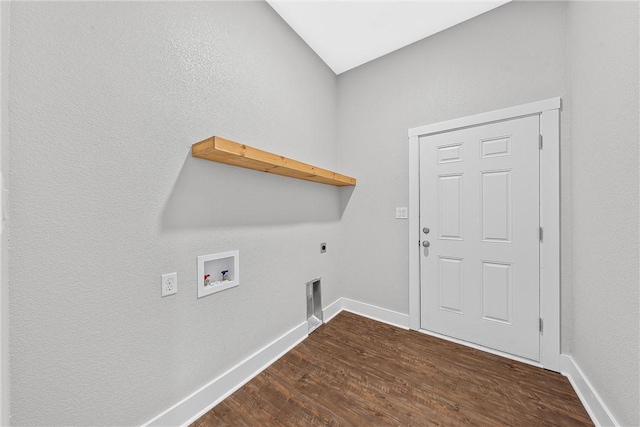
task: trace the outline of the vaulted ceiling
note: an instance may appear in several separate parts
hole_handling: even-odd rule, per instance
[[[385,1],[349,0],[343,1],[283,0],[266,0],[270,5],[323,60],[337,75],[405,46],[460,23],[509,2],[511,0],[487,1],[431,1],[425,0],[403,1]]]

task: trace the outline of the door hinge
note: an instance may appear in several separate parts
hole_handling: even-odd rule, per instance
[[[542,335],[543,331],[543,319],[541,318],[539,318],[539,331]]]
[[[539,239],[541,243],[543,240],[543,227],[539,227]]]
[[[542,150],[543,148],[543,136],[541,135],[539,135],[539,149]]]

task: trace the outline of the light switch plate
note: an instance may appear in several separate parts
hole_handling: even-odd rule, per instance
[[[407,219],[408,217],[408,208],[406,207],[396,207],[396,218],[399,219]]]

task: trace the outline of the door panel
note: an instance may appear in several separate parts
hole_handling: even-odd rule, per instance
[[[511,264],[507,263],[485,262],[482,262],[482,279],[481,283],[482,289],[482,315],[484,320],[492,320],[502,322],[507,324],[511,324],[511,311],[512,307],[511,296],[512,291],[511,286],[512,282],[511,277]]]
[[[440,309],[450,310],[461,314],[461,307],[462,259],[453,258],[439,257],[439,283]]]
[[[458,240],[462,239],[461,225],[462,221],[461,214],[462,194],[461,196],[462,179],[462,175],[447,175],[438,177],[439,188],[438,190],[439,212],[439,234],[441,239],[453,239]]]
[[[422,233],[423,240],[428,240],[431,246],[421,248],[421,325],[424,329],[539,361],[539,153],[538,144],[539,116],[523,118],[422,137],[420,141],[420,228],[430,228],[429,234]]]
[[[511,229],[513,210],[511,192],[511,170],[481,172],[481,189],[482,217],[481,221],[482,225],[482,240],[486,242],[490,242],[511,243]]]

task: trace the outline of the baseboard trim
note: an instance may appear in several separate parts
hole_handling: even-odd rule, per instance
[[[592,386],[580,368],[570,355],[560,355],[560,370],[569,380],[592,420],[598,426],[619,425],[616,420]],[[346,311],[409,330],[410,319],[408,315],[346,298],[340,298],[323,310],[323,317],[326,323],[341,312]],[[419,331],[423,333],[475,348],[494,354],[538,367],[543,367],[540,363],[465,342],[424,330]]]
[[[342,311],[347,311],[365,317],[405,329],[409,329],[409,315],[353,300],[344,297],[339,299],[323,310],[323,316],[326,323]]]
[[[344,310],[343,303],[343,298],[339,298],[324,309],[323,310],[323,321],[326,323],[330,321],[334,317]]]
[[[196,420],[273,363],[302,341],[308,336],[308,325],[305,321],[258,351],[192,394],[157,416],[143,425],[144,427],[159,426],[187,426]]]
[[[305,339],[308,335],[308,323],[305,321],[255,353],[173,406],[144,424],[143,427],[166,426],[186,426],[194,422],[203,415]],[[323,317],[325,324],[341,312],[346,311],[405,329],[409,329],[409,315],[401,313],[346,298],[340,298],[323,310]]]
[[[188,426],[269,366],[305,339],[308,335],[308,325],[305,321],[255,353],[173,406],[144,424],[143,427],[162,426]],[[571,356],[562,354],[560,358],[560,372],[567,377],[593,422],[598,426],[619,425],[611,413],[580,368]],[[339,298],[323,310],[324,323],[328,322],[342,311],[346,311],[405,329],[409,329],[410,319],[408,315],[346,298]],[[420,332],[436,336],[438,335],[422,330]],[[530,361],[525,362],[536,366]]]
[[[562,354],[560,357],[560,363],[561,373],[567,377],[595,425],[600,426],[615,426],[620,425],[609,410],[574,359],[569,355]]]

